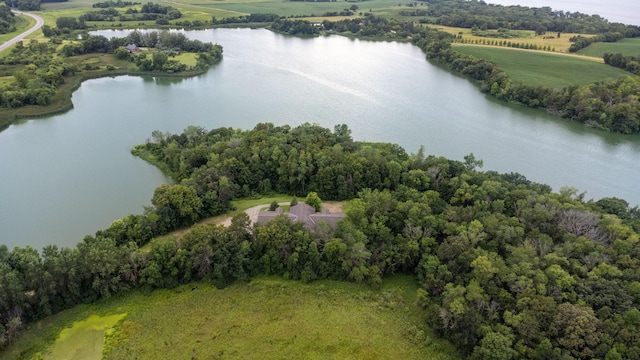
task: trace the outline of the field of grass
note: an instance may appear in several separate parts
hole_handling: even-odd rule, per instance
[[[179,21],[192,20],[208,21],[213,17],[220,18],[240,16],[252,13],[273,13],[283,16],[307,16],[314,15],[318,17],[327,12],[339,12],[350,7],[353,3],[340,1],[332,2],[315,2],[272,0],[221,0],[209,2],[203,2],[199,0],[160,0],[156,3],[172,6],[179,9],[184,15]],[[44,11],[39,13],[45,20],[46,24],[54,26],[56,17],[65,16],[76,17],[92,9],[92,4],[103,0],[71,0],[67,2],[41,4]],[[375,15],[382,16],[399,17],[400,10],[415,9],[391,0],[372,0],[365,3],[356,3],[360,8],[355,12],[356,16],[361,12],[367,12],[371,10]],[[100,28],[147,26],[153,26],[155,21],[117,22],[88,22],[88,26]],[[328,20],[341,20],[333,17]]]
[[[105,359],[208,359],[224,357],[243,359],[331,359],[461,359],[450,344],[437,338],[430,330],[421,325],[414,306],[416,290],[415,280],[407,275],[384,279],[381,289],[373,290],[366,286],[343,282],[319,281],[307,284],[271,277],[257,278],[247,284],[235,284],[221,291],[206,283],[189,284],[172,290],[159,290],[149,293],[134,291],[89,305],[81,305],[31,325],[17,342],[0,355],[4,359],[11,360],[19,358],[30,359],[38,357],[49,358],[49,352],[59,347],[55,340],[61,338],[77,347],[81,347],[84,340],[83,332],[71,330],[98,322],[102,331],[112,325],[113,316],[127,315],[111,330],[107,330],[103,354]],[[69,360],[91,358],[86,349],[78,358],[69,353],[64,358]],[[93,352],[97,359],[102,351],[98,346]]]
[[[530,85],[560,88],[572,85],[583,85],[628,75],[625,71],[602,63],[578,57],[537,51],[527,51],[515,49],[479,46],[457,45],[453,49],[462,53],[489,60],[495,63],[515,81],[520,81]]]
[[[339,12],[348,8],[354,4],[360,8],[354,12],[356,15],[362,12],[368,12],[370,9],[375,15],[382,16],[397,16],[400,10],[416,9],[407,7],[402,3],[401,7],[399,2],[391,0],[373,0],[365,2],[347,2],[343,1],[329,2],[285,1],[281,0],[222,0],[204,4],[198,0],[182,0],[179,4],[196,4],[204,7],[213,8],[236,12],[241,14],[260,13],[274,13],[283,16],[288,16],[311,15],[320,16],[327,12]]]
[[[463,38],[473,41],[478,40],[506,40],[517,43],[530,44],[535,44],[538,48],[545,47],[555,48],[555,51],[562,52],[567,52],[572,43],[568,40],[572,37],[578,35],[574,33],[562,33],[559,39],[556,33],[548,33],[544,35],[540,35],[536,36],[534,31],[518,31],[523,34],[523,36],[514,38],[504,39],[489,37],[484,37],[473,35],[471,29],[465,28],[441,26],[439,25],[429,25],[429,26],[449,33],[455,35],[462,33]],[[593,35],[583,35],[581,36],[589,37]],[[497,29],[492,31],[497,33]]]
[[[640,38],[629,38],[627,39],[623,39],[617,42],[613,43],[600,42],[594,43],[578,52],[579,54],[584,55],[598,57],[602,57],[604,53],[621,53],[626,56],[631,56],[640,57]]]

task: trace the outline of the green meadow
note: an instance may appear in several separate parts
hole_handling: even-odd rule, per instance
[[[188,20],[190,21],[197,20],[203,21],[210,20],[212,16],[220,18],[239,16],[254,13],[273,13],[283,16],[321,16],[328,12],[339,12],[349,8],[355,4],[360,8],[354,12],[356,17],[360,12],[372,12],[378,16],[394,17],[400,19],[410,19],[399,15],[402,10],[415,10],[417,7],[407,7],[405,3],[400,3],[390,0],[373,0],[365,2],[348,2],[344,1],[328,2],[317,2],[270,0],[222,0],[207,2],[203,2],[199,0],[188,0],[174,1],[160,0],[155,2],[177,8],[184,14],[180,21]],[[55,17],[66,16],[77,17],[91,9],[93,3],[101,2],[103,0],[71,0],[67,2],[51,3],[45,3],[41,6],[45,11],[40,14],[49,25],[55,25]],[[89,26],[103,27],[138,26],[138,22],[133,23],[116,21],[114,22],[87,22]],[[148,26],[154,25],[155,21],[143,21],[139,23]]]
[[[31,325],[22,337],[2,355],[2,359],[87,359],[91,358],[120,359],[209,359],[217,358],[262,359],[303,358],[312,359],[460,359],[452,345],[440,339],[418,321],[415,305],[416,285],[414,277],[396,276],[384,281],[380,289],[375,290],[365,285],[332,281],[319,281],[308,284],[271,277],[259,277],[248,283],[238,283],[221,290],[203,282],[186,285],[172,290],[134,291],[89,305],[81,305]],[[68,349],[68,353],[59,353],[60,349]],[[105,333],[103,340],[95,337]]]
[[[614,43],[600,42],[594,43],[578,52],[579,54],[584,55],[598,57],[603,57],[603,53],[613,53],[611,54],[621,53],[626,56],[631,56],[640,57],[640,38],[627,38]]]
[[[349,2],[345,1],[325,2],[289,1],[275,0],[222,0],[206,4],[198,3],[203,6],[241,13],[274,13],[283,16],[292,16],[309,15],[320,16],[327,12],[339,12],[345,9],[349,9],[354,4],[358,6],[358,10],[354,12],[356,16],[361,12],[372,12],[378,16],[389,16],[396,17],[401,10],[416,9],[415,7],[410,8],[396,1],[388,0],[374,0],[363,2]],[[188,3],[188,0],[182,4]]]
[[[585,85],[599,81],[615,79],[629,74],[625,71],[599,62],[574,56],[564,55],[535,51],[526,51],[515,49],[478,46],[456,45],[454,49],[462,53],[489,60],[503,70],[515,81],[519,81],[532,86],[542,86],[554,88],[561,88],[572,85]]]

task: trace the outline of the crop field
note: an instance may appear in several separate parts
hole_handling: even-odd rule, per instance
[[[578,52],[580,54],[589,56],[602,57],[604,53],[613,53],[611,54],[621,53],[626,56],[631,56],[640,57],[640,38],[630,38],[626,39],[623,39],[617,42],[613,43],[600,42],[594,43]]]
[[[574,33],[561,33],[559,38],[557,37],[557,33],[548,33],[544,35],[536,36],[534,31],[516,31],[523,35],[519,37],[514,37],[507,39],[502,39],[494,37],[477,36],[472,34],[471,29],[466,28],[452,27],[436,25],[428,25],[431,27],[456,35],[462,34],[463,38],[473,41],[492,40],[507,40],[513,42],[525,44],[535,44],[538,48],[545,47],[549,47],[553,48],[558,52],[567,52],[572,43],[568,39],[579,34]],[[486,32],[499,32],[496,30],[490,30]],[[589,37],[593,35],[583,35],[581,36]]]
[[[582,58],[578,56],[563,55],[537,51],[481,46],[455,45],[454,49],[459,52],[492,61],[508,74],[515,81],[519,81],[534,86],[542,86],[556,88],[561,88],[572,85],[583,85],[628,75],[625,71],[593,60],[593,58]]]
[[[74,360],[73,353],[64,354],[60,351],[71,347],[84,359],[103,354],[105,359],[205,359],[225,357],[247,359],[276,359],[291,358],[322,359],[332,358],[349,359],[460,359],[453,346],[437,338],[430,330],[421,325],[414,306],[416,290],[415,279],[407,276],[396,276],[385,280],[379,290],[373,290],[367,286],[335,281],[318,281],[308,284],[271,277],[256,278],[249,283],[238,283],[221,290],[203,282],[186,285],[172,290],[158,290],[151,292],[135,291],[89,305],[81,305],[29,326],[25,334],[0,357],[10,359],[41,357],[47,359],[54,350],[66,359]],[[100,341],[80,329],[92,327],[105,332],[103,352]],[[86,340],[98,346],[82,346]]]
[[[238,16],[254,13],[273,13],[283,16],[312,16],[319,17],[328,12],[339,12],[350,7],[355,4],[359,7],[354,16],[358,16],[362,12],[372,12],[376,15],[406,18],[399,15],[402,10],[417,9],[392,0],[373,0],[365,2],[347,2],[343,1],[329,2],[317,2],[270,0],[221,0],[213,1],[191,0],[182,0],[176,1],[160,0],[159,3],[177,8],[184,14],[180,20],[210,20],[212,16],[219,18]],[[47,11],[41,13],[47,24],[55,26],[55,17],[64,16],[77,17],[92,8],[92,4],[103,1],[101,0],[72,0],[61,3],[43,3],[42,8]],[[105,27],[114,27],[138,25],[139,23],[123,22],[121,26],[119,21],[113,22],[88,22],[88,25],[100,28]],[[153,21],[141,22],[142,25],[154,25]],[[336,21],[343,18],[328,18]]]

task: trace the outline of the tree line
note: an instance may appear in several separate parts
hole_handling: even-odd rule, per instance
[[[621,53],[615,53],[617,54],[609,53],[604,53],[603,57],[605,64],[621,68],[636,75],[640,75],[640,56],[626,56]]]
[[[608,33],[596,35],[591,37],[587,37],[580,35],[574,36],[569,39],[573,43],[569,48],[569,52],[576,52],[582,49],[587,47],[592,44],[598,42],[616,42],[625,38],[624,34],[618,33],[612,33],[608,32]]]
[[[547,31],[556,32],[594,34],[618,33],[625,37],[640,37],[640,26],[611,23],[598,15],[589,15],[577,12],[565,12],[547,7],[538,8],[522,6],[506,6],[486,3],[482,1],[448,0],[422,0],[428,4],[427,15],[436,18],[435,23],[441,25],[457,27],[488,29],[532,30],[542,34]]]
[[[40,10],[41,3],[54,2],[66,2],[69,0],[3,0],[8,7],[26,11],[33,10],[35,11]]]
[[[73,30],[83,29],[87,28],[86,21],[106,21],[110,22],[117,21],[140,21],[155,20],[158,25],[167,25],[170,20],[178,19],[182,17],[182,13],[174,7],[161,5],[149,2],[143,5],[140,10],[129,7],[123,14],[116,7],[103,7],[103,5],[112,3],[103,3],[93,4],[100,10],[89,11],[77,17],[57,17],[56,24],[57,29],[48,27],[46,31],[45,36],[59,35],[63,33],[68,33]]]
[[[15,25],[16,20],[14,15],[11,10],[8,6],[0,6],[0,34],[4,34],[12,32],[16,30]]]
[[[94,3],[92,6],[94,8],[119,8],[130,7],[132,6],[142,4],[138,2],[125,1],[119,0],[116,1],[110,0],[107,1]]]
[[[145,214],[127,216],[71,248],[45,247],[41,253],[30,247],[9,249],[0,245],[0,317],[2,345],[13,341],[24,324],[77,304],[87,302],[133,288],[169,288],[195,280],[210,281],[220,287],[261,274],[275,274],[304,281],[326,278],[368,283],[377,287],[385,275],[396,273],[414,274],[420,286],[416,302],[424,323],[455,343],[463,354],[473,359],[631,359],[640,356],[640,246],[640,211],[623,200],[611,197],[589,202],[572,187],[553,193],[549,186],[531,182],[521,175],[481,171],[482,162],[470,154],[461,162],[425,155],[422,149],[411,155],[397,145],[354,142],[346,125],[338,125],[332,131],[308,123],[294,128],[260,123],[253,130],[188,128],[181,134],[154,133],[147,143],[137,146],[134,151],[171,173],[177,183],[158,187]],[[345,208],[345,217],[335,230],[325,226],[314,232],[282,215],[266,225],[252,227],[246,214],[236,216],[229,227],[195,224],[183,238],[154,242],[150,249],[140,249],[150,238],[228,210],[231,198],[275,192],[286,191],[301,196],[313,192],[323,199],[352,199]]]
[[[432,58],[448,65],[453,70],[461,73],[479,82],[481,90],[506,101],[517,102],[533,108],[545,108],[552,113],[568,119],[580,122],[588,126],[614,132],[629,134],[635,134],[640,132],[640,108],[637,101],[637,94],[640,90],[640,79],[635,76],[627,76],[614,80],[605,81],[581,86],[575,85],[559,89],[553,89],[540,86],[535,87],[522,83],[512,81],[506,73],[489,61],[462,54],[450,50],[446,50],[438,54],[432,53]]]

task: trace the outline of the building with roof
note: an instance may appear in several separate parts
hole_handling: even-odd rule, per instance
[[[344,213],[340,212],[336,213],[332,213],[327,209],[322,209],[321,212],[317,212],[313,207],[304,203],[298,203],[298,204],[290,207],[289,212],[284,212],[282,208],[278,208],[274,211],[264,211],[259,214],[256,223],[261,224],[265,224],[277,216],[281,215],[285,215],[292,221],[302,222],[310,229],[315,231],[319,223],[324,222],[334,229],[337,227],[337,224],[340,219],[344,218]]]

